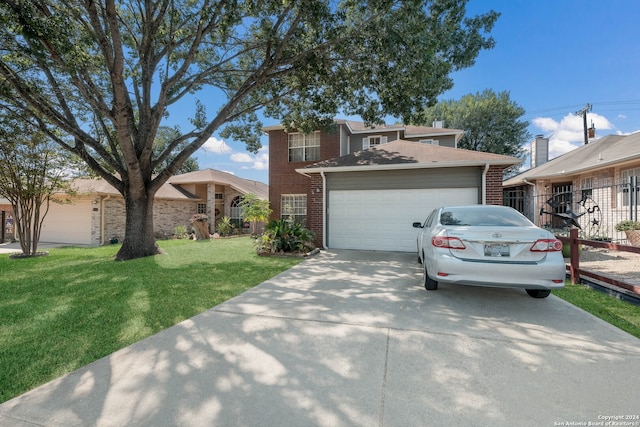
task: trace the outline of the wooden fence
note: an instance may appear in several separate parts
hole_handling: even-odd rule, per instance
[[[640,247],[636,247],[627,245],[584,239],[579,238],[579,230],[574,228],[570,230],[569,237],[562,236],[558,236],[558,239],[564,242],[568,242],[570,246],[570,262],[567,268],[570,274],[571,282],[575,284],[580,282],[581,275],[587,277],[627,290],[640,297],[640,286],[619,280],[613,277],[596,272],[580,268],[580,245],[583,245],[619,251],[636,253],[640,254]]]

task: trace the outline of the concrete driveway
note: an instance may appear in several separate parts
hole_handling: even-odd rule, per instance
[[[442,285],[438,291],[428,292],[421,287],[421,270],[412,254],[328,250],[241,295],[202,314],[12,400],[0,405],[0,426],[415,426],[438,425],[507,426],[543,426],[576,425],[611,421],[614,416],[632,417],[613,420],[640,425],[640,390],[640,340],[633,337],[553,296],[541,301],[528,297],[524,291]]]

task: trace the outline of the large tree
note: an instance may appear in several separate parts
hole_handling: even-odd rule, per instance
[[[505,91],[497,93],[487,88],[482,92],[465,95],[459,100],[445,100],[426,108],[413,122],[417,124],[430,125],[435,121],[443,120],[448,128],[460,129],[464,131],[464,135],[459,142],[459,148],[518,157],[522,158],[525,154],[523,145],[532,137],[528,130],[529,122],[520,118],[526,113],[524,109],[511,99],[509,92]]]
[[[369,123],[381,122],[387,114],[406,120],[453,85],[449,73],[472,65],[481,50],[493,47],[494,41],[489,35],[498,14],[492,11],[473,17],[466,17],[466,1],[454,0],[182,0],[3,0],[0,4],[0,85],[8,85],[18,94],[3,101],[43,119],[40,124],[62,146],[77,155],[124,196],[127,211],[125,237],[116,259],[129,259],[159,253],[153,234],[153,195],[214,132],[246,143],[249,150],[258,151],[261,129],[258,112],[304,131],[328,124],[336,113],[360,116]],[[160,126],[168,123],[170,111],[190,109],[190,128],[183,131],[159,155],[154,155],[154,140]],[[72,141],[54,136],[56,127],[72,137]],[[216,111],[206,111],[211,100],[215,100]],[[162,163],[166,164],[156,176],[153,172]]]

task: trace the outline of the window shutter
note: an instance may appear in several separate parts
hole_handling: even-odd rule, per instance
[[[363,149],[368,149],[370,148],[369,137],[366,137],[362,139],[363,145]]]
[[[381,146],[382,144],[386,144],[388,142],[388,138],[387,136],[383,136],[381,137],[380,138],[380,142]]]

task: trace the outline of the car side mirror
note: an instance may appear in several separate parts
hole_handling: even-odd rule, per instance
[[[422,225],[422,223],[418,222],[414,222],[413,225],[414,228],[423,228]]]

